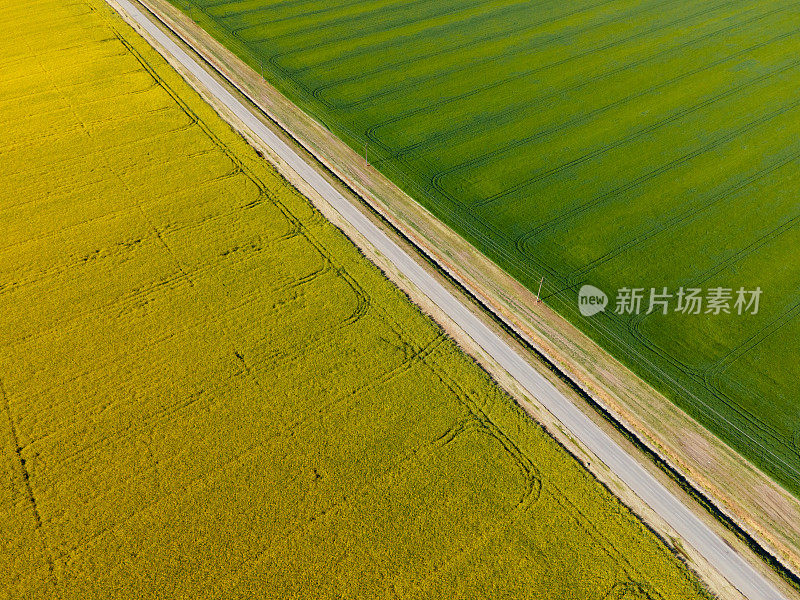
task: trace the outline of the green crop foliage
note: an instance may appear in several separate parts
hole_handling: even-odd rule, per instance
[[[697,581],[653,534],[520,410],[472,361],[217,116],[159,56],[102,2],[39,0],[0,7],[6,34],[0,39],[4,68],[0,74],[0,232],[0,598],[80,599],[141,598],[575,598],[687,599],[704,597]]]
[[[271,82],[360,153],[369,141],[370,162],[534,292],[545,276],[544,300],[723,439],[794,492],[800,494],[800,372],[796,358],[800,336],[800,215],[799,206],[800,112],[800,14],[797,3],[775,0],[673,2],[662,0],[582,0],[574,2],[511,0],[374,0],[368,1],[172,0],[255,68],[262,62]],[[760,286],[764,291],[758,315],[687,316],[671,314],[616,315],[613,300],[619,288],[724,288],[753,290]],[[577,292],[584,283],[597,286],[613,297],[606,312],[587,319],[577,311]]]

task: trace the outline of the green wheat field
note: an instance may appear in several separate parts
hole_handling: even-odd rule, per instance
[[[237,0],[172,0],[179,7],[256,69],[263,67],[268,80],[360,153],[368,142],[370,162],[535,293],[544,275],[544,300],[715,433],[798,495],[800,488],[800,180],[800,4],[783,0],[411,0]],[[730,290],[729,313],[677,313],[679,290],[699,289],[704,300],[712,289]],[[587,319],[578,312],[578,290],[587,283],[605,291],[611,299],[606,312]],[[615,293],[623,287],[645,290],[640,312],[616,314]],[[762,291],[758,313],[736,310],[737,291]],[[666,316],[659,305],[648,315],[650,290],[673,295]]]

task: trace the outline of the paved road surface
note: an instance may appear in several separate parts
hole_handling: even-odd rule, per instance
[[[644,501],[675,529],[682,538],[702,554],[726,579],[751,600],[779,600],[784,598],[767,580],[692,513],[670,492],[503,341],[407,254],[330,185],[319,173],[255,117],[253,113],[227,91],[188,55],[127,0],[116,0],[125,12],[148,32],[162,47],[159,51],[171,54],[206,87],[208,91],[226,106],[342,215],[355,228],[441,309],[445,312],[477,343],[565,426],[573,436],[579,439]]]

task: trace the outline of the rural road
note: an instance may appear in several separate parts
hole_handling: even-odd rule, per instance
[[[709,528],[660,483],[489,328],[344,197],[310,165],[260,121],[255,115],[230,93],[140,11],[127,0],[114,1],[160,45],[159,52],[169,54],[182,64],[210,93],[226,106],[258,137],[278,155],[315,190],[423,293],[450,317],[468,335],[568,429],[571,434],[582,442],[648,505],[660,515],[684,540],[698,551],[734,586],[750,600],[785,600],[783,596],[758,572]]]

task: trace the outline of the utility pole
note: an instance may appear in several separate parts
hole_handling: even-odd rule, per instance
[[[262,79],[262,80],[266,79],[264,77],[263,63],[263,60],[260,60],[260,67]]]
[[[365,144],[365,160],[366,166],[369,166],[368,155],[368,141],[366,141]]]
[[[541,292],[544,279],[544,277],[542,277],[540,283],[538,292],[536,297],[537,299],[537,303],[541,302]]]

